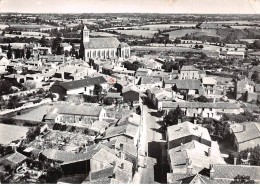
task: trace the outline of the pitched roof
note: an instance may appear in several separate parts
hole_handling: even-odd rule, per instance
[[[255,92],[260,92],[260,84],[256,84],[255,87]]]
[[[51,160],[53,160],[59,162],[63,162],[68,160],[72,158],[75,154],[70,152],[63,151],[54,149],[46,149],[42,152],[41,153],[42,155]]]
[[[193,66],[183,66],[181,69],[181,71],[198,71],[198,69]]]
[[[244,142],[258,138],[260,138],[260,123],[252,122],[243,122],[245,123],[237,124],[232,124],[231,127],[233,131],[235,136],[236,136],[237,142],[240,143]],[[245,125],[246,129],[244,131],[243,129],[243,125]]]
[[[162,78],[160,77],[141,77],[140,81],[140,85],[145,84],[154,84],[162,81]]]
[[[234,165],[214,164],[213,167],[215,171],[215,179],[225,179],[230,181],[230,182],[234,180],[234,178],[238,175],[250,176],[250,178],[251,180],[260,181],[260,166],[239,165]]]
[[[256,71],[260,73],[260,65],[256,66],[254,66],[249,70],[252,72]]]
[[[163,101],[162,105],[164,109],[165,108],[177,108],[179,106],[181,108],[207,108],[224,109],[239,109],[240,107],[240,105],[236,103],[222,102],[212,103],[194,102],[177,102],[167,101]]]
[[[213,85],[215,85],[217,82],[215,78],[213,77],[203,77],[202,80],[202,84]]]
[[[118,48],[120,43],[118,39],[114,37],[110,37],[108,38],[91,38],[90,37],[89,42],[84,42],[84,48],[87,49],[95,49],[112,48]]]
[[[167,127],[168,137],[169,137],[169,141],[175,140],[180,138],[192,135],[196,136],[201,137],[206,140],[211,141],[211,139],[208,130],[205,128],[187,121],[185,121],[185,122],[177,124],[178,125],[173,125],[169,127]]]
[[[5,165],[16,166],[23,162],[28,158],[22,154],[18,152],[15,152],[15,153],[8,155],[5,156],[0,159],[0,162]]]
[[[189,89],[187,90],[194,89],[200,89],[202,84],[200,81],[201,80],[185,79],[165,79],[164,82],[166,84],[172,84],[176,85],[177,89]]]
[[[56,118],[58,114],[71,114],[75,115],[92,116],[99,116],[101,111],[104,108],[100,106],[95,106],[89,105],[91,106],[81,105],[72,105],[60,104],[52,107],[45,117],[45,119],[54,119]]]
[[[84,87],[92,86],[96,84],[100,84],[107,83],[107,82],[103,76],[98,76],[100,77],[95,77],[91,78],[78,80],[74,81],[60,83],[58,84],[67,90],[71,90]]]

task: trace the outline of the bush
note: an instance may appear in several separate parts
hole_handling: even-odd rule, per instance
[[[39,103],[43,100],[42,99],[38,99],[34,101],[33,100],[33,104]]]
[[[15,122],[13,118],[3,118],[2,121],[2,123],[7,124],[11,124],[11,125],[15,124]]]

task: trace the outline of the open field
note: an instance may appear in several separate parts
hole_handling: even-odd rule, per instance
[[[169,39],[173,40],[174,39],[178,37],[182,37],[186,35],[186,34],[191,35],[189,34],[194,34],[196,36],[200,36],[204,35],[211,36],[219,36],[215,33],[217,32],[216,29],[181,29],[183,30],[178,30],[167,32],[169,35]]]
[[[151,38],[153,37],[156,32],[157,34],[157,31],[149,30],[115,30],[116,32],[127,35],[140,36]]]
[[[236,29],[260,29],[260,27],[252,26],[231,26],[231,28]]]
[[[165,29],[169,29],[171,27],[177,27],[175,28],[180,27],[195,27],[196,25],[196,23],[178,23],[174,24],[162,24],[146,25],[140,27],[145,28],[149,28],[151,30]]]
[[[9,143],[22,137],[25,137],[28,130],[28,128],[27,127],[23,127],[19,126],[11,125],[0,124],[0,144],[5,144],[3,145],[9,144]]]
[[[56,27],[49,25],[44,25],[30,24],[10,24],[10,27],[14,27],[20,29],[45,29],[49,28],[51,29]]]
[[[158,52],[163,51],[182,52],[202,52],[206,54],[210,53],[210,51],[208,50],[201,50],[185,47],[177,47],[171,46],[167,47],[169,46],[163,47],[165,46],[160,47],[156,46],[158,47],[146,46],[132,46],[131,49],[138,51],[154,51]]]
[[[117,36],[117,35],[105,32],[92,32],[91,31],[90,36],[98,37],[96,36],[105,37],[113,37]]]

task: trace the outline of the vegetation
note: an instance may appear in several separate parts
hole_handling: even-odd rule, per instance
[[[225,121],[233,121],[237,123],[240,123],[248,121],[253,121],[255,120],[255,116],[250,112],[249,112],[246,110],[245,112],[238,114],[225,114],[225,112],[222,116],[222,120]]]
[[[250,179],[250,176],[239,175],[234,178],[234,181],[231,182],[231,184],[255,184],[255,181]]]
[[[36,137],[40,135],[40,131],[41,127],[39,126],[31,128],[30,128],[26,135],[26,140],[29,142],[33,141],[33,139],[34,141]]]
[[[178,120],[183,118],[184,116],[184,112],[180,109],[179,105],[176,109],[172,110],[170,110],[168,114],[165,116],[164,121],[168,127],[169,126],[170,126],[178,124]]]
[[[230,156],[230,160],[234,161],[234,158],[237,158],[237,164],[243,164],[242,159],[245,160],[247,159],[248,155],[249,152],[250,154],[248,162],[250,165],[259,166],[260,166],[260,145],[257,145],[257,146],[253,148],[249,148],[245,150],[241,151],[237,153],[231,153]]]
[[[66,131],[67,129],[67,125],[66,124],[64,125],[57,123],[55,123],[53,127],[53,130]]]
[[[145,67],[143,65],[143,64],[137,61],[135,61],[132,63],[128,61],[126,61],[122,63],[127,70],[131,70],[135,71],[139,68]]]

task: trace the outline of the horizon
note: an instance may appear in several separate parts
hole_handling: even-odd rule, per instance
[[[239,15],[244,14],[252,15],[260,13],[260,0],[124,0],[68,0],[28,0],[24,1],[14,0],[0,0],[0,13],[12,13],[43,14],[113,14],[165,14],[210,14],[214,15],[237,14]]]

